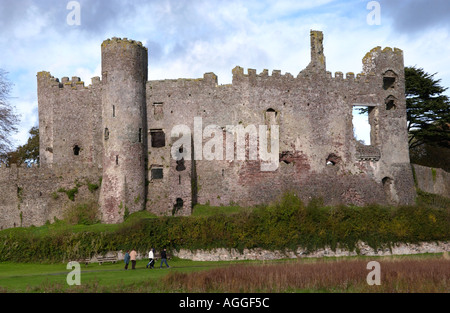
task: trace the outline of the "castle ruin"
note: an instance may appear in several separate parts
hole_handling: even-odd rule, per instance
[[[408,150],[403,52],[398,49],[376,47],[364,56],[362,72],[358,74],[337,72],[333,75],[327,71],[322,32],[311,30],[311,63],[296,76],[275,69],[270,76],[267,70],[257,74],[256,70],[234,67],[231,85],[219,85],[215,73],[207,73],[200,79],[148,80],[148,51],[141,43],[132,40],[113,38],[102,43],[102,78],[94,77],[88,87],[77,77],[57,79],[47,72],[37,73],[40,143],[40,167],[24,168],[20,167],[0,168],[2,228],[19,226],[40,225],[62,216],[62,210],[73,202],[93,201],[99,204],[102,222],[117,223],[123,221],[124,215],[145,210],[161,215],[190,215],[195,204],[252,206],[276,200],[284,192],[293,191],[305,202],[321,197],[326,205],[350,204],[363,205],[371,203],[390,204],[413,204],[416,195]],[[191,157],[199,152],[194,137],[190,148],[180,147],[181,159],[173,159],[172,147],[179,138],[172,137],[173,127],[182,124],[193,130],[198,127],[194,122],[200,118],[203,125],[216,125],[216,135],[230,136],[227,125],[266,125],[269,132],[275,125],[279,131],[279,164],[274,171],[261,171],[261,160],[249,159],[243,160],[229,159],[213,160]],[[367,107],[371,132],[371,145],[364,145],[354,138],[352,111],[355,106]],[[68,199],[57,190],[67,189],[78,187],[75,199]],[[86,190],[86,185],[101,180],[98,190]],[[203,138],[202,144],[207,144],[209,138]]]

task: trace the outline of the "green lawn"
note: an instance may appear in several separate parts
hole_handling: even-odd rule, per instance
[[[81,287],[71,287],[67,285],[66,279],[71,270],[66,268],[67,264],[45,264],[23,263],[0,263],[0,291],[13,292],[43,292],[47,291],[54,292],[88,292],[97,291],[106,292],[118,290],[125,290],[132,293],[137,286],[144,286],[148,290],[148,286],[155,285],[154,291],[158,293],[157,284],[159,279],[171,272],[179,272],[186,273],[214,268],[231,264],[228,262],[199,262],[177,259],[167,261],[172,268],[168,268],[159,269],[160,262],[156,261],[155,269],[146,269],[147,260],[137,260],[136,270],[131,270],[131,262],[128,270],[124,270],[124,263],[121,261],[116,264],[108,263],[100,265],[94,263],[87,266],[81,264]]]

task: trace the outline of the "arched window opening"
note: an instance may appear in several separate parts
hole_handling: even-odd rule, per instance
[[[73,149],[74,154],[75,156],[79,156],[80,154],[81,148],[77,145],[75,145]]]
[[[184,204],[184,203],[183,199],[179,198],[178,199],[177,197],[176,202],[173,207],[172,214],[174,216],[183,208]]]
[[[334,166],[340,163],[341,159],[340,157],[333,153],[332,153],[327,157],[326,161],[326,165],[330,166]]]
[[[385,99],[386,110],[395,110],[396,108],[396,101],[397,99],[393,96],[392,95]]]

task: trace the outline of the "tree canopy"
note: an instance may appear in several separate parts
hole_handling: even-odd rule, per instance
[[[13,143],[11,137],[13,133],[17,132],[17,126],[19,122],[18,116],[15,112],[14,108],[9,101],[12,84],[8,79],[7,74],[3,69],[0,69],[0,155],[4,155],[10,151]]]
[[[426,144],[450,148],[450,102],[448,96],[443,94],[447,89],[440,85],[440,79],[434,79],[435,74],[428,74],[422,68],[410,67],[405,67],[405,89],[407,112],[407,124],[409,136],[409,145],[410,149]]]
[[[35,126],[31,128],[29,132],[30,136],[28,139],[27,143],[23,145],[16,148],[16,150],[8,152],[3,156],[2,161],[9,166],[9,165],[14,164],[18,164],[19,166],[23,164],[31,165],[32,164],[39,164],[39,128]]]

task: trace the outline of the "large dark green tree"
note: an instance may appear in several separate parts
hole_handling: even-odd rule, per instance
[[[8,79],[7,74],[4,70],[0,69],[0,156],[3,155],[3,156],[11,150],[13,143],[11,137],[17,130],[17,126],[19,122],[18,116],[15,112],[14,108],[10,102],[10,94],[12,87],[12,83]]]
[[[435,74],[428,74],[423,69],[414,67],[405,67],[405,88],[407,111],[407,124],[409,136],[409,148],[413,149],[422,145],[431,145],[450,148],[450,102],[448,97],[443,93],[448,89],[440,86],[440,79],[434,79]]]
[[[437,74],[428,74],[423,69],[414,67],[405,67],[407,113],[410,153],[411,162],[429,167],[442,168],[447,171],[450,171],[450,118],[449,109],[450,105],[449,98],[443,94],[447,89],[440,85],[440,80],[433,77]]]

